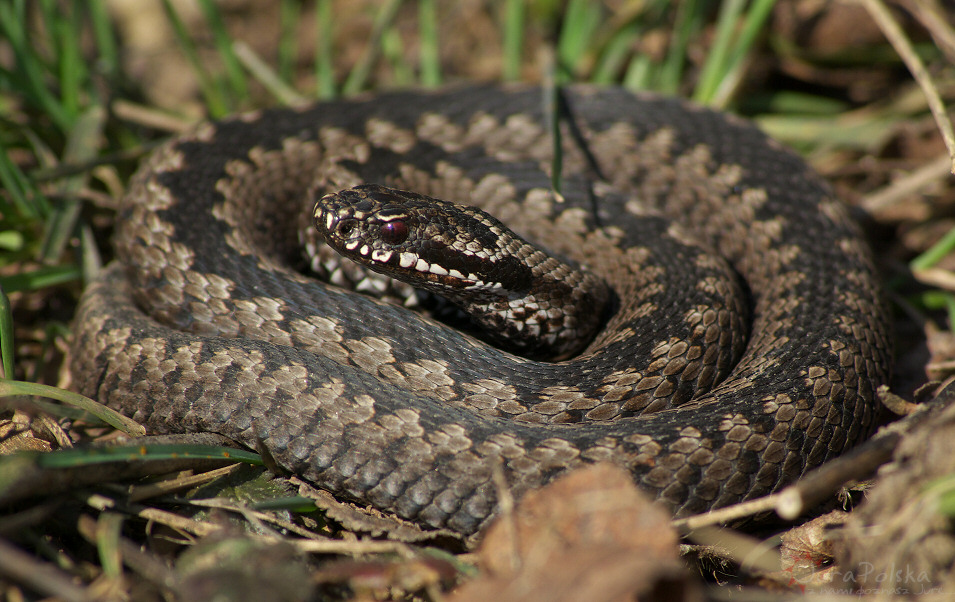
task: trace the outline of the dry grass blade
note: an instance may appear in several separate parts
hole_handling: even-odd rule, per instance
[[[882,189],[866,196],[861,204],[864,209],[873,214],[886,212],[890,209],[910,202],[913,196],[933,184],[944,180],[949,174],[952,168],[952,158],[945,156],[940,156],[939,158],[894,181]]]
[[[20,582],[26,584],[38,592],[69,602],[87,602],[93,599],[86,589],[75,584],[72,576],[56,567],[20,550],[0,539],[0,573],[16,582]]]
[[[930,109],[935,119],[949,153],[951,161],[950,171],[955,175],[955,134],[938,90],[922,61],[918,56],[904,32],[881,0],[860,0],[866,8],[897,52],[924,93]]]

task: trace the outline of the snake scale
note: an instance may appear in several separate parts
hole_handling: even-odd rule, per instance
[[[78,390],[131,416],[155,432],[216,432],[248,446],[263,445],[279,465],[338,495],[431,527],[473,534],[495,514],[497,493],[491,474],[498,469],[517,496],[574,467],[597,461],[614,462],[681,516],[768,494],[838,454],[869,433],[876,420],[875,389],[888,380],[891,352],[887,312],[869,251],[847,209],[802,161],[742,120],[667,98],[579,86],[561,88],[555,121],[539,90],[488,86],[425,92],[402,92],[249,114],[205,125],[160,147],[138,170],[124,199],[115,238],[117,260],[85,292],[75,324],[72,371]],[[617,307],[595,340],[578,356],[557,363],[524,359],[402,307],[301,274],[300,237],[317,197],[367,181],[480,207],[529,240],[585,266],[611,284]],[[560,133],[561,160],[554,162],[554,122]]]

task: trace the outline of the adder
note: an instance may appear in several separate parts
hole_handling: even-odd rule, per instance
[[[77,389],[139,420],[154,432],[217,432],[250,447],[261,445],[285,468],[332,492],[431,527],[473,534],[498,508],[492,474],[497,469],[517,496],[582,463],[610,461],[628,469],[636,483],[683,516],[773,492],[867,436],[875,421],[875,389],[890,376],[891,350],[887,312],[871,254],[848,210],[803,162],[745,121],[680,101],[616,89],[569,86],[552,108],[531,88],[470,87],[428,92],[402,92],[247,114],[205,125],[162,146],[142,165],[124,197],[115,233],[116,261],[87,289],[76,320],[72,369]],[[391,301],[361,291],[402,291],[330,258],[311,220],[331,222],[316,201],[368,193],[428,197],[483,209],[491,229],[457,245],[466,254],[482,253],[473,241],[513,235],[563,265],[605,287],[579,316],[581,338],[568,346],[502,348],[503,334],[462,331],[414,309],[414,296]],[[393,265],[422,266],[434,281],[454,271],[466,279],[475,265],[428,240],[396,253]],[[504,330],[536,330],[551,314],[516,301]]]

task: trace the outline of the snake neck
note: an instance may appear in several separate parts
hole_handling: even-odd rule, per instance
[[[313,214],[316,227],[331,247],[347,258],[376,271],[440,295],[462,308],[489,339],[505,349],[533,359],[562,360],[580,353],[594,337],[610,311],[612,291],[602,279],[573,262],[550,253],[522,239],[496,219],[479,209],[455,204],[411,192],[374,185],[365,185],[323,196],[316,203]]]

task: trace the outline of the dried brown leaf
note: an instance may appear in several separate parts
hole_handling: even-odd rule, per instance
[[[506,602],[613,601],[658,599],[664,592],[668,600],[698,599],[699,591],[679,560],[676,532],[670,527],[668,514],[638,491],[625,471],[613,465],[597,464],[567,474],[546,487],[526,494],[512,514],[500,517],[489,529],[477,553],[485,575],[462,587],[449,597],[449,602],[487,601]]]

